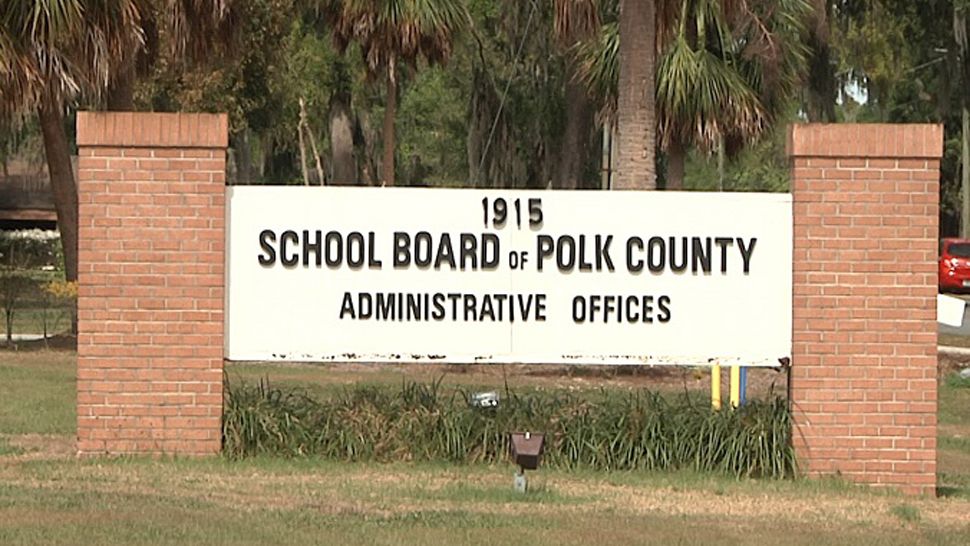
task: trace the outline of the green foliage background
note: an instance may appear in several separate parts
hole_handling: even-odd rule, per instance
[[[576,79],[576,58],[599,42],[601,35],[564,38],[555,27],[558,6],[584,2],[464,0],[469,19],[457,36],[447,65],[430,67],[422,62],[400,70],[396,157],[398,182],[407,185],[549,188],[561,163],[570,105],[565,88]],[[173,39],[160,27],[154,64],[141,68],[136,88],[136,109],[160,111],[225,111],[231,116],[231,183],[301,183],[298,139],[299,101],[304,99],[309,130],[318,146],[323,170],[330,172],[332,102],[336,94],[348,92],[359,183],[376,183],[373,171],[380,162],[382,117],[387,97],[383,83],[366,69],[360,50],[352,44],[342,55],[334,45],[333,25],[324,0],[233,0],[234,39],[226,48],[212,51],[201,63],[166,54]],[[941,233],[952,236],[958,226],[961,127],[961,105],[970,102],[967,54],[961,49],[960,16],[967,9],[966,0],[805,0],[815,13],[793,8],[792,13],[804,13],[804,45],[786,34],[786,47],[806,50],[808,56],[819,54],[809,34],[819,35],[829,51],[822,72],[834,81],[834,94],[821,99],[833,106],[835,122],[943,123],[947,131],[941,187]],[[685,185],[687,190],[784,191],[788,189],[788,164],[784,152],[785,130],[789,123],[809,121],[811,99],[822,85],[815,70],[802,75],[800,84],[771,99],[776,115],[766,131],[731,144],[722,165],[710,146],[688,150]],[[28,114],[15,124],[6,119],[0,127],[0,164],[20,156],[38,161],[37,125]],[[585,137],[588,152],[576,176],[579,188],[603,188],[603,115],[593,120]],[[663,1],[663,13],[699,13],[739,4],[710,0]],[[616,25],[617,0],[595,0],[599,25]],[[607,86],[598,80],[588,97],[595,112],[609,110]],[[779,3],[745,0],[751,10],[770,14],[773,5],[795,6],[800,0]],[[745,65],[765,51],[737,51],[723,62]],[[104,108],[104,103],[88,96],[77,100],[73,108]],[[252,165],[253,176],[239,177],[241,164]],[[662,152],[659,156],[661,187],[667,162]],[[769,69],[758,77],[766,81],[774,77]],[[157,10],[165,3],[148,0]],[[608,70],[599,80],[614,78]],[[723,17],[718,24],[736,24]]]

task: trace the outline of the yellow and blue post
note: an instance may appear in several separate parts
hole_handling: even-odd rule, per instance
[[[739,405],[744,405],[746,402],[747,380],[747,367],[741,367],[739,373]]]
[[[712,406],[715,410],[719,410],[721,407],[721,367],[717,364],[713,364],[711,371],[711,400]]]
[[[747,370],[745,367],[737,366],[732,366],[730,373],[730,404],[735,409],[746,402]]]

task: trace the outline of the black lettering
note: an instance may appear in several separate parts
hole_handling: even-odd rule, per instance
[[[373,268],[380,269],[382,266],[382,261],[376,258],[375,252],[376,252],[375,236],[375,232],[368,232],[368,267]]]
[[[601,304],[602,300],[601,296],[597,295],[590,295],[589,298],[589,308],[588,317],[590,322],[595,322],[595,316],[602,308]]]
[[[609,319],[609,315],[614,312],[617,311],[615,297],[613,296],[604,296],[604,307],[603,322],[607,323]]]
[[[579,258],[578,262],[580,271],[592,271],[592,263],[586,259],[585,253],[586,247],[585,243],[586,241],[586,235],[579,235]]]
[[[419,320],[421,317],[421,312],[422,306],[418,294],[408,293],[407,296],[407,316],[406,320],[410,321],[413,320]]]
[[[458,320],[458,302],[462,295],[458,293],[449,293],[447,298],[451,301],[452,307],[451,320]]]
[[[678,264],[677,257],[678,255],[676,241],[676,237],[669,237],[670,267],[673,272],[681,272],[686,269],[688,260],[688,241],[686,237],[681,237],[681,249],[680,256],[681,260]]]
[[[280,258],[281,262],[284,266],[291,267],[296,265],[300,262],[300,257],[297,251],[287,255],[287,244],[289,240],[295,245],[299,245],[299,236],[296,232],[289,230],[282,232],[280,239]]]
[[[395,268],[402,267],[406,267],[410,265],[411,258],[410,253],[410,237],[407,233],[401,232],[395,232],[393,236],[393,246],[394,250],[393,255],[394,256],[393,263]]]
[[[476,296],[472,294],[464,294],[463,302],[464,308],[464,321],[477,321],[476,308]]]
[[[525,296],[521,294],[517,294],[516,298],[518,302],[519,312],[518,316],[524,320],[528,318],[533,301],[533,295],[531,294]],[[510,316],[513,316],[513,323],[514,321],[514,316],[510,314]]]
[[[642,271],[644,265],[643,260],[638,258],[634,259],[633,252],[633,248],[637,247],[638,250],[642,251],[644,247],[642,239],[635,236],[628,239],[626,247],[627,247],[626,258],[627,267],[628,271],[635,273]]]
[[[625,313],[629,322],[636,322],[640,321],[639,303],[640,303],[638,298],[634,296],[627,296],[625,303]]]
[[[310,260],[310,253],[315,254],[315,263],[318,268],[322,265],[322,248],[323,244],[321,231],[317,229],[314,233],[314,242],[309,242],[310,236],[310,232],[307,230],[303,230],[303,239],[302,252],[303,266],[305,267],[309,266]]]
[[[665,266],[666,260],[666,252],[664,239],[656,236],[649,239],[647,245],[647,262],[648,268],[651,272],[656,273],[662,272]]]
[[[358,293],[358,319],[363,320],[370,319],[373,315],[373,299],[370,293]]]
[[[497,235],[490,233],[484,233],[482,236],[481,261],[481,269],[486,270],[496,270],[499,264],[499,239]]]
[[[418,267],[425,268],[429,267],[432,262],[432,238],[429,232],[421,231],[414,236],[414,249],[413,254],[414,262]]]
[[[652,323],[654,319],[653,314],[653,296],[642,296],[642,310],[643,322]]]
[[[536,321],[542,322],[546,321],[546,294],[538,294],[536,297],[536,312],[535,317]]]
[[[558,238],[556,248],[556,253],[557,265],[560,271],[566,272],[570,271],[574,268],[576,259],[576,242],[571,236],[565,235]]]
[[[359,232],[354,231],[349,234],[347,238],[347,262],[350,267],[355,269],[362,267],[365,261],[365,256],[364,239],[363,235]]]
[[[756,245],[757,238],[751,238],[750,243],[746,246],[742,238],[737,238],[737,242],[743,259],[743,271],[745,274],[749,273],[750,265],[750,260]]]
[[[697,273],[699,269],[708,275],[711,271],[711,260],[712,250],[710,237],[704,238],[703,240],[699,237],[693,237],[692,240],[693,251],[692,272]]]
[[[720,247],[721,253],[721,273],[727,273],[727,247],[734,244],[734,239],[727,237],[715,237],[715,243]]]
[[[552,256],[555,246],[552,237],[545,235],[539,235],[537,238],[537,270],[542,272],[543,266],[543,260],[548,257]]]
[[[355,319],[356,315],[354,310],[353,301],[350,292],[345,292],[339,316],[340,319],[344,319],[345,314],[349,314],[351,319]]]
[[[602,271],[604,263],[609,271],[614,271],[614,266],[609,251],[613,239],[613,235],[607,235],[604,241],[599,234],[596,237],[596,245],[598,250],[596,260],[596,269]]]
[[[440,241],[434,264],[435,269],[440,269],[443,262],[447,262],[448,266],[452,269],[456,269],[456,264],[449,234],[443,233]]]
[[[434,311],[432,311],[432,318],[437,321],[443,320],[445,313],[444,303],[445,299],[445,295],[441,293],[435,293],[432,300],[433,301]]]
[[[377,294],[375,306],[376,310],[375,317],[376,320],[394,320],[396,315],[395,311],[396,307],[395,303],[395,298],[393,294],[387,294],[379,291]]]
[[[504,312],[505,304],[508,298],[507,294],[494,294],[493,296],[497,303],[498,310],[497,319],[502,322]]]
[[[477,239],[473,234],[463,233],[460,236],[461,253],[460,262],[462,270],[466,269],[466,260],[471,262],[471,269],[477,269],[477,259],[476,255],[477,245]]]
[[[259,236],[259,243],[263,253],[258,256],[259,263],[263,266],[271,266],[275,264],[277,256],[274,245],[272,244],[276,242],[276,235],[274,231],[267,229],[261,232]]]
[[[483,321],[487,318],[491,321],[495,322],[495,315],[492,300],[489,294],[485,294],[483,297],[480,314],[478,320]]]
[[[325,256],[327,267],[338,267],[341,265],[343,258],[343,240],[341,234],[335,231],[329,231],[325,238]]]
[[[658,321],[662,323],[668,323],[671,317],[671,312],[669,307],[670,301],[670,297],[665,295],[658,298],[658,305],[660,312],[658,317]]]
[[[574,296],[572,304],[572,313],[574,322],[579,323],[585,322],[586,318],[586,304],[585,299],[581,296]]]

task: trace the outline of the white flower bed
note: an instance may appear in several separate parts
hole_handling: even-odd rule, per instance
[[[59,232],[55,230],[27,229],[25,230],[18,230],[0,231],[0,239],[17,240],[27,240],[41,242],[59,240]]]
[[[60,255],[61,250],[58,231],[52,230],[30,229],[28,230],[18,230],[0,231],[0,266],[20,268],[41,268],[47,270],[53,269],[61,262]]]

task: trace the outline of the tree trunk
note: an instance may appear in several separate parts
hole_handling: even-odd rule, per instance
[[[835,68],[831,60],[829,19],[831,15],[831,0],[813,0],[814,12],[813,19],[809,25],[808,45],[810,49],[808,86],[806,112],[810,122],[836,122],[835,107],[837,96],[835,73]]]
[[[357,170],[354,158],[354,147],[352,123],[350,113],[349,102],[342,92],[334,92],[331,98],[330,107],[330,132],[332,183],[338,185],[350,185],[357,184]]]
[[[361,180],[364,185],[372,186],[379,185],[380,181],[377,179],[378,163],[379,159],[376,144],[379,139],[376,131],[371,126],[367,115],[355,117],[355,127],[354,131],[355,145],[355,149],[358,153],[357,157],[360,164],[360,174]]]
[[[601,131],[602,132],[601,141],[602,148],[601,153],[601,185],[600,189],[604,190],[608,190],[611,186],[610,182],[612,173],[612,153],[613,145],[612,141],[613,129],[613,124],[609,122],[604,122]]]
[[[953,28],[960,54],[961,68],[960,74],[961,78],[960,100],[961,108],[961,195],[961,216],[960,235],[965,238],[970,234],[970,90],[968,84],[970,80],[970,59],[968,53],[966,13],[965,9],[954,9],[954,19]]]
[[[304,124],[302,108],[302,98],[301,100],[301,115],[300,120],[297,126],[298,136],[298,143],[300,155],[300,162],[303,181],[305,186],[309,186],[309,177],[307,168],[306,153],[304,138]]]
[[[59,104],[54,103],[49,96],[45,96],[38,109],[38,113],[44,144],[53,197],[64,256],[66,281],[76,281],[78,268],[78,194],[70,157],[70,150],[65,132],[63,114]]]
[[[135,68],[134,55],[128,55],[116,75],[109,85],[107,91],[107,109],[110,111],[134,111],[134,87],[136,79]]]
[[[966,239],[970,233],[970,168],[970,141],[967,136],[970,136],[970,113],[964,105],[962,112],[961,159],[960,163],[961,185],[961,202],[959,236]]]
[[[397,100],[397,77],[395,71],[395,64],[392,57],[388,67],[386,85],[386,103],[383,122],[383,152],[382,175],[385,186],[395,186],[395,123]]]
[[[666,189],[669,190],[679,191],[683,189],[686,153],[683,144],[676,139],[671,139],[667,153],[667,166]]]
[[[560,151],[555,171],[554,187],[564,189],[576,189],[582,187],[590,150],[590,138],[593,126],[593,112],[583,84],[570,78],[565,87],[565,126],[560,145]]]
[[[656,42],[655,0],[621,0],[619,23],[618,137],[617,141],[618,155],[613,185],[614,189],[656,189],[655,145],[656,141],[655,82]]]
[[[249,136],[249,129],[243,129],[233,135],[232,141],[234,142],[234,154],[236,170],[236,177],[233,183],[240,185],[247,185],[252,183],[254,177],[253,160],[251,146]]]
[[[726,164],[726,160],[725,139],[723,134],[718,135],[717,148],[717,162],[718,184],[718,191],[724,191],[724,187]]]
[[[486,81],[481,70],[477,66],[472,69],[472,78],[469,102],[469,118],[466,143],[466,149],[468,169],[468,183],[475,188],[484,187],[486,178],[487,160],[483,155],[485,152],[484,148],[489,132],[489,113],[488,102],[485,96],[486,90]]]

